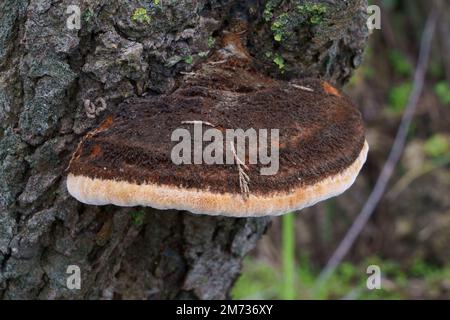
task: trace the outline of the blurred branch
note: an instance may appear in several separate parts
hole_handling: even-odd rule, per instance
[[[448,2],[441,0],[435,0],[434,3],[437,8],[442,15],[441,19],[438,23],[438,27],[440,38],[442,53],[442,57],[444,66],[444,70],[446,75],[447,81],[450,81],[450,39],[448,35],[448,22],[450,18],[450,6]]]
[[[318,282],[319,285],[327,280],[344,258],[361,232],[385,193],[386,187],[403,152],[406,142],[407,136],[417,105],[423,89],[431,49],[432,39],[433,39],[439,14],[435,7],[434,7],[428,17],[422,37],[418,62],[414,77],[414,85],[399,127],[397,133],[395,140],[390,152],[387,160],[378,178],[373,190],[358,216],[321,273]]]

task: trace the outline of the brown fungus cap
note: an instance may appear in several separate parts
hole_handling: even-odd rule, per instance
[[[87,134],[80,144],[70,163],[67,184],[70,194],[83,203],[97,205],[115,204],[121,206],[148,206],[160,209],[177,209],[202,214],[244,217],[281,214],[306,207],[341,193],[351,186],[365,161],[368,149],[361,114],[345,95],[325,81],[312,79],[290,82],[274,80],[259,73],[250,66],[248,55],[231,40],[224,47],[192,73],[185,76],[176,90],[166,95],[130,100],[122,104],[117,114],[108,118],[95,130]],[[184,128],[193,133],[193,122],[203,121],[203,131],[212,125],[223,133],[227,129],[279,129],[279,169],[275,175],[260,175],[261,169],[268,165],[248,164],[248,158],[242,159],[245,165],[227,164],[174,164],[171,158],[172,149],[177,143],[170,139],[175,129]],[[247,191],[242,190],[242,170],[248,178]],[[209,144],[203,141],[203,147]]]

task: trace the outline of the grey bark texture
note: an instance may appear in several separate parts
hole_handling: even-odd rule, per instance
[[[149,1],[137,0],[0,0],[0,299],[37,299],[124,298],[155,299],[168,298],[219,299],[227,297],[231,286],[239,274],[242,259],[255,245],[269,224],[269,219],[238,219],[218,217],[197,216],[184,212],[154,210],[150,208],[126,208],[85,206],[69,196],[65,187],[65,169],[71,154],[82,136],[115,110],[118,104],[129,97],[163,93],[174,89],[179,71],[188,71],[213,49],[215,40],[228,25],[231,15],[242,14],[249,18],[248,45],[262,71],[283,78],[319,76],[340,84],[349,78],[352,69],[359,65],[367,37],[365,0],[290,1],[172,0]],[[68,265],[78,265],[81,271],[82,285],[80,290],[69,290],[66,285]],[[66,23],[72,13],[66,11],[71,4],[81,8],[81,30],[70,30]],[[143,19],[139,19],[137,8],[147,9]]]

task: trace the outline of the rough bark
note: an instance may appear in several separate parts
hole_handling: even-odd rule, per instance
[[[244,13],[252,21],[247,43],[264,71],[280,77],[322,76],[341,85],[360,62],[367,33],[365,22],[366,0],[338,1],[234,1],[228,0],[170,1],[105,0],[1,0],[0,5],[0,299],[113,298],[224,298],[239,273],[241,260],[254,247],[269,223],[269,219],[237,219],[191,215],[185,212],[159,211],[151,209],[84,206],[70,197],[65,189],[65,170],[71,153],[84,133],[99,123],[104,116],[114,112],[117,105],[127,97],[166,92],[174,88],[177,74],[201,62],[221,30],[226,29],[231,14]],[[82,290],[69,290],[66,285],[68,265],[78,265],[82,272]],[[79,5],[82,12],[82,27],[79,31],[66,28],[68,5]],[[284,12],[290,17],[283,41],[276,41],[270,25]],[[103,99],[108,107],[93,119],[87,117],[84,105],[87,99],[93,102]],[[298,10],[297,5],[309,5],[314,2],[326,5],[328,9],[318,21],[312,12]],[[144,24],[132,20],[134,9],[146,7],[150,20]],[[275,62],[274,55],[283,57],[286,65],[281,68]],[[264,17],[269,4],[272,16]]]

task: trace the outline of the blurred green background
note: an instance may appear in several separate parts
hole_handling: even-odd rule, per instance
[[[428,1],[386,0],[370,2],[380,6],[382,11],[382,30],[376,30],[371,34],[364,62],[344,89],[360,109],[367,125],[367,137],[370,147],[369,158],[354,186],[343,195],[299,212],[274,219],[270,229],[251,256],[245,260],[242,275],[236,282],[232,291],[232,299],[450,299],[450,291],[450,1]],[[382,168],[391,147],[411,90],[423,28],[432,4],[439,6],[441,14],[436,31],[424,91],[418,105],[405,150],[384,197],[345,260],[328,280],[320,284],[316,279],[366,201]],[[382,290],[369,290],[366,286],[368,265],[378,265],[382,273]]]

